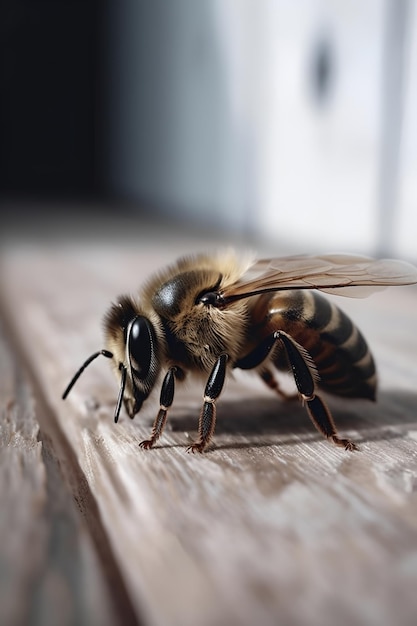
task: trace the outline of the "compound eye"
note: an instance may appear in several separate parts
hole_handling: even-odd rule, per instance
[[[216,292],[206,292],[199,296],[196,302],[198,304],[202,304],[206,306],[212,306],[217,308],[221,308],[223,304],[223,299],[220,293]]]
[[[132,367],[136,375],[141,379],[145,379],[148,375],[150,369],[154,347],[154,341],[151,323],[144,317],[138,316],[132,321],[128,335],[128,352]]]

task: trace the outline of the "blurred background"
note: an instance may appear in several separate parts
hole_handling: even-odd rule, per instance
[[[28,223],[36,224],[37,215],[47,206],[52,215],[120,215],[124,211],[143,217],[160,214],[181,223],[273,241],[286,243],[293,251],[336,250],[391,255],[417,260],[417,6],[412,0],[204,0],[151,0],[0,0],[0,190],[3,225],[24,211]]]

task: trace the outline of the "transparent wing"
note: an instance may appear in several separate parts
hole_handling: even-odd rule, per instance
[[[407,262],[391,259],[377,260],[364,256],[338,255],[310,256],[306,255],[285,257],[269,259],[262,259],[249,268],[248,273],[238,282],[226,288],[222,294],[225,302],[239,299],[266,292],[290,289],[316,289],[324,292],[351,297],[364,297],[387,286],[406,285],[417,283],[417,268]]]

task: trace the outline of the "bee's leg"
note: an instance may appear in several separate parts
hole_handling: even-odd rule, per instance
[[[306,402],[308,413],[313,423],[322,434],[333,441],[337,445],[342,446],[351,451],[357,449],[356,445],[348,439],[343,439],[339,438],[331,413],[321,398],[315,394],[315,386],[314,377],[312,373],[311,366],[308,362],[310,358],[307,352],[300,346],[288,335],[281,331],[277,331],[276,336],[282,343],[285,349],[291,368],[297,388],[303,401]]]
[[[278,394],[283,400],[290,401],[298,399],[298,394],[294,393],[288,393],[282,390],[278,381],[273,374],[270,369],[266,368],[261,371],[260,376],[267,386]]]
[[[278,338],[277,333],[273,333],[265,338],[253,351],[235,363],[235,367],[246,370],[258,367],[269,355],[272,349],[276,344]],[[281,390],[278,382],[268,367],[266,367],[259,373],[263,381],[282,398],[286,400],[292,400],[297,398],[298,394],[287,394]]]
[[[171,367],[166,374],[162,385],[160,397],[160,408],[154,422],[150,438],[141,442],[140,447],[144,449],[150,449],[160,437],[164,428],[166,423],[168,410],[172,404],[174,398],[175,384],[175,376],[177,372],[177,367]]]
[[[313,423],[322,434],[333,441],[336,445],[341,446],[350,451],[358,450],[358,446],[349,439],[339,438],[333,419],[329,409],[321,398],[317,395],[313,395],[313,397],[302,399],[306,401],[309,415]]]
[[[204,391],[204,403],[200,414],[198,431],[199,437],[197,441],[190,445],[186,450],[190,452],[203,452],[204,448],[208,445],[214,432],[216,419],[216,408],[215,403],[221,392],[224,384],[228,357],[228,354],[221,354],[217,360],[211,372]]]

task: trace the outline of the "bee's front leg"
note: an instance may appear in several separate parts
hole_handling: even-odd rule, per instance
[[[177,373],[177,367],[174,366],[170,368],[165,376],[161,389],[160,400],[160,408],[154,423],[150,438],[141,442],[140,447],[144,449],[150,449],[160,437],[164,428],[166,423],[168,410],[173,403],[175,387],[175,376]]]
[[[198,431],[199,437],[197,441],[190,445],[187,449],[188,452],[202,452],[209,443],[214,432],[216,420],[216,408],[215,403],[221,392],[224,384],[228,357],[228,354],[221,354],[218,358],[211,372],[204,391],[204,403],[200,414]]]

